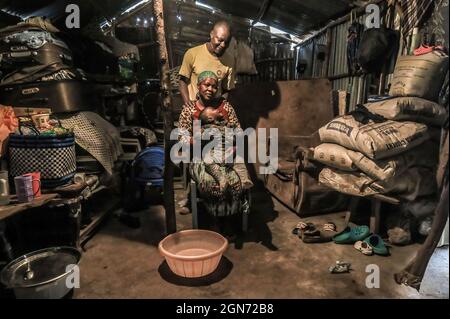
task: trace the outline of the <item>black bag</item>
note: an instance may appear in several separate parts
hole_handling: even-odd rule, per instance
[[[92,110],[101,103],[100,96],[100,91],[91,81],[65,80],[60,81],[44,81],[40,82],[0,86],[0,104],[7,105],[13,105],[16,107],[50,107],[53,113]]]
[[[70,66],[72,63],[72,57],[70,51],[55,45],[48,43],[37,49],[30,49],[24,46],[0,45],[1,64],[1,68],[5,70],[14,70],[19,68],[37,65],[47,65],[57,63]]]
[[[4,70],[15,70],[20,68],[38,65],[62,64],[71,66],[72,62],[72,54],[67,45],[53,34],[40,29],[31,29],[29,30],[22,30],[15,33],[3,35],[0,39],[0,67]]]
[[[357,55],[359,49],[361,38],[362,33],[364,29],[363,25],[357,22],[353,22],[350,26],[348,30],[347,45],[347,62],[349,74],[352,75],[358,73],[360,70],[360,66],[358,62]]]
[[[362,69],[366,73],[376,73],[380,72],[383,66],[398,49],[399,39],[399,33],[391,29],[383,28],[372,28],[365,31],[362,36],[357,55],[358,62]]]

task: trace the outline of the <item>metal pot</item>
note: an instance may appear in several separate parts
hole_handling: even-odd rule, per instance
[[[67,295],[73,288],[65,282],[67,277],[75,271],[74,267],[66,267],[69,265],[77,265],[81,257],[81,253],[76,249],[72,247],[51,247],[26,254],[9,263],[2,271],[0,275],[1,282],[8,288],[13,289],[16,298],[21,299],[60,299]]]

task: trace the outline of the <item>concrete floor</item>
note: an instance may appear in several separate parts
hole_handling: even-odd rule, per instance
[[[315,244],[305,244],[290,233],[300,219],[264,191],[260,190],[253,197],[253,205],[249,231],[242,249],[236,249],[232,243],[226,251],[217,271],[211,275],[201,279],[183,279],[172,274],[157,249],[158,242],[164,237],[164,212],[162,207],[155,207],[140,213],[142,226],[138,229],[131,229],[111,217],[101,230],[86,244],[80,267],[81,277],[81,287],[75,291],[73,298],[271,298],[448,298],[448,249],[441,253],[447,259],[438,256],[434,267],[429,267],[426,277],[431,275],[434,281],[429,284],[424,281],[422,294],[409,287],[397,285],[393,278],[394,273],[400,271],[415,254],[419,246],[418,244],[402,247],[392,247],[390,257],[372,256],[364,256],[349,245],[337,245],[333,243]],[[380,288],[368,289],[365,284],[367,273],[366,266],[370,264],[377,264],[380,270]],[[344,213],[338,213],[308,218],[304,220],[317,222],[334,221],[340,230],[344,225]],[[351,262],[353,271],[346,274],[330,274],[327,269],[338,260]],[[178,230],[189,229],[191,225],[191,215],[183,216],[177,213],[177,222]],[[177,201],[183,198],[183,191],[177,190]]]

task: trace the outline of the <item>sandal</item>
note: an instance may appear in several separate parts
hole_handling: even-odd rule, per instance
[[[364,241],[358,241],[354,244],[354,248],[356,249],[365,255],[369,256],[372,255],[373,255],[373,248]]]
[[[366,238],[370,235],[370,231],[368,227],[364,225],[362,226],[358,226],[351,228],[347,226],[342,232],[334,236],[333,239],[336,244],[353,244],[357,241],[358,241],[362,240]]]
[[[292,232],[294,235],[298,235],[301,239],[301,237],[305,231],[311,232],[315,227],[316,226],[312,223],[299,222],[296,226],[292,231]]]
[[[304,243],[322,243],[332,241],[332,239],[336,233],[336,226],[333,222],[328,222],[324,224],[318,227],[317,228],[314,224],[314,230],[308,230],[304,232],[302,237],[300,238],[302,239]]]
[[[374,253],[378,255],[386,256],[390,254],[389,253],[388,249],[383,240],[379,235],[374,234],[364,240],[365,243],[372,248]]]

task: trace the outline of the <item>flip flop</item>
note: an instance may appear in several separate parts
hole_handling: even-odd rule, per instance
[[[336,226],[333,222],[328,222],[320,226],[314,228],[314,230],[305,231],[302,236],[301,239],[302,239],[304,243],[321,243],[328,242],[332,241],[333,236],[336,234]]]
[[[372,255],[373,255],[373,248],[365,242],[363,241],[358,241],[354,244],[354,248],[356,249],[365,255],[369,256]]]
[[[386,256],[390,254],[389,253],[388,249],[383,240],[379,235],[375,234],[373,234],[364,240],[364,242],[372,248],[374,253],[378,255]]]
[[[300,237],[302,236],[303,232],[308,231],[306,230],[311,231],[314,227],[315,229],[315,225],[312,223],[299,222],[296,226],[292,231],[292,232],[294,235],[298,235]]]
[[[333,239],[336,244],[353,244],[357,241],[358,241],[362,240],[366,238],[370,235],[370,231],[368,227],[364,225],[362,226],[358,226],[351,228],[347,226],[342,232],[334,236]]]

